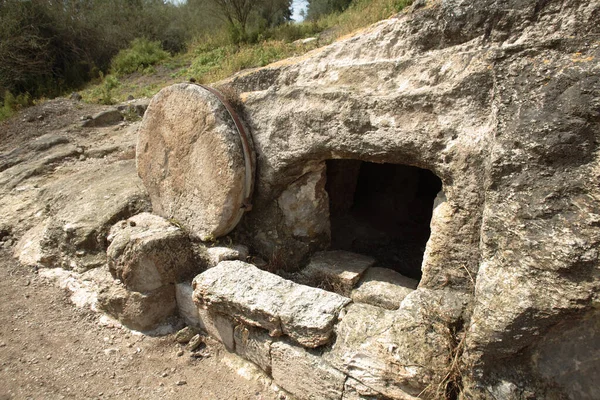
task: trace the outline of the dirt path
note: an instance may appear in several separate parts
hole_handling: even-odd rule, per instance
[[[35,271],[19,266],[5,249],[0,254],[0,399],[103,399],[108,398],[131,399],[278,399],[276,393],[266,388],[261,382],[243,379],[226,363],[218,361],[224,357],[228,360],[227,352],[213,345],[208,348],[209,357],[193,358],[188,351],[178,357],[179,345],[174,342],[174,335],[150,337],[131,332],[121,327],[101,326],[101,315],[88,310],[75,308],[69,299],[70,293],[58,287]]]

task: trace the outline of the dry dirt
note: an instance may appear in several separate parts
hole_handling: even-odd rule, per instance
[[[21,226],[13,226],[12,240],[0,250],[0,399],[102,399],[106,398],[135,399],[273,399],[286,398],[282,393],[277,393],[255,374],[251,374],[220,346],[212,342],[202,353],[204,357],[194,357],[187,349],[180,355],[181,346],[175,342],[173,334],[159,337],[152,337],[129,331],[117,324],[106,323],[103,316],[88,309],[75,307],[70,300],[70,293],[45,276],[42,270],[21,266],[12,256],[13,245],[29,224],[27,220],[20,220]],[[93,114],[103,108],[61,99],[33,107],[0,124],[0,156],[25,145],[34,138],[50,132],[61,132],[77,143],[84,139],[87,143],[94,142],[95,131],[83,130],[79,127],[81,116]],[[116,153],[113,157],[124,157]]]

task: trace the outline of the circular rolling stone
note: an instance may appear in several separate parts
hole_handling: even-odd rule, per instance
[[[244,157],[244,147],[232,116],[217,96],[201,86],[190,84],[176,84],[161,90],[152,100],[145,114],[138,133],[137,158],[138,173],[150,195],[154,213],[176,221],[203,241],[227,234],[237,225],[244,211],[244,202],[251,192],[253,171],[249,156]]]

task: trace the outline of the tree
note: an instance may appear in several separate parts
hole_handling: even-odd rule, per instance
[[[219,9],[221,16],[224,17],[231,28],[239,28],[242,37],[247,37],[247,27],[249,18],[252,11],[258,6],[260,2],[256,0],[211,0],[215,6]]]
[[[308,0],[307,19],[314,20],[323,15],[331,14],[331,13],[344,11],[350,4],[352,0]]]
[[[291,20],[291,10],[292,0],[210,0],[216,9],[218,16],[226,22],[230,30],[234,42],[245,41],[249,39],[249,30],[252,29],[255,34],[269,28],[282,24]]]

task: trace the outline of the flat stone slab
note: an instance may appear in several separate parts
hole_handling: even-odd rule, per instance
[[[349,303],[350,299],[334,293],[298,284],[257,268],[253,265],[238,261],[224,261],[214,268],[210,269],[199,275],[193,280],[194,294],[194,301],[200,306],[238,319],[250,325],[261,327],[268,330],[271,336],[287,335],[305,347],[317,347],[329,342],[333,332],[334,325],[342,308]]]
[[[404,276],[393,270],[385,268],[374,267],[368,269],[359,283],[358,287],[353,290],[351,296],[352,300],[359,303],[364,303],[385,308],[390,310],[394,310],[399,308],[402,301],[407,295],[416,289],[418,285],[418,281]]]
[[[83,127],[104,127],[114,125],[122,121],[124,117],[118,109],[110,109],[105,111],[100,112],[92,117],[92,118],[85,121],[82,124]]]
[[[205,240],[225,235],[236,226],[245,210],[243,203],[250,190],[252,173],[251,168],[247,168],[248,161],[244,156],[243,145],[232,118],[225,107],[216,96],[200,86],[192,84],[176,84],[163,89],[153,98],[145,114],[139,130],[137,150],[137,164],[138,172],[150,196],[154,212],[166,218],[174,218],[192,233]]]
[[[332,287],[338,291],[345,293],[349,292],[359,280],[364,272],[375,263],[375,259],[365,255],[344,251],[326,251],[324,252],[318,252],[313,255],[309,264],[304,270],[303,274],[314,280],[325,280],[327,285]]]

